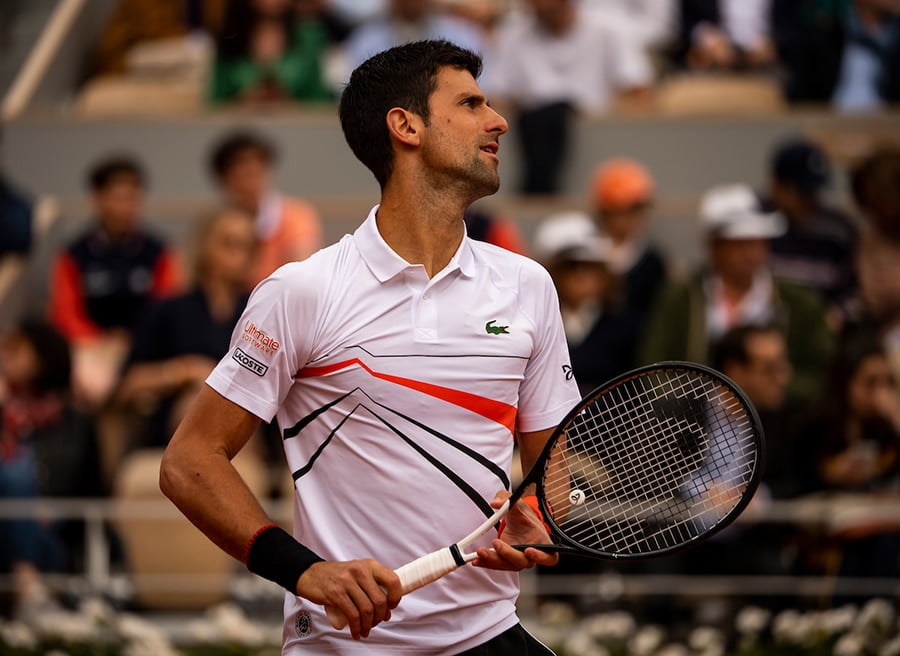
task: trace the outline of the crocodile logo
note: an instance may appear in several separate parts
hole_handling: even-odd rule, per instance
[[[496,319],[489,321],[485,324],[485,329],[488,334],[498,335],[501,334],[509,334],[508,326],[497,326],[493,325],[496,321]]]

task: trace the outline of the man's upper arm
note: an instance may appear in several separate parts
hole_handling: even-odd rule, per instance
[[[518,434],[518,445],[523,475],[527,475],[533,465],[541,453],[543,449],[555,428],[549,428],[544,430]]]
[[[203,385],[197,397],[178,428],[170,443],[170,447],[174,450],[186,449],[190,452],[221,452],[231,459],[242,449],[261,423],[260,418],[223,396],[207,385]]]

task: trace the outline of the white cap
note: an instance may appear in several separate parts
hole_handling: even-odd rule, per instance
[[[601,236],[594,222],[587,213],[575,211],[569,211],[550,215],[539,223],[532,241],[533,252],[536,258],[544,262],[559,259],[588,262],[604,262],[608,260],[609,247],[608,240]]]
[[[721,238],[730,239],[770,239],[783,235],[786,230],[785,220],[778,212],[765,212],[760,209],[758,198],[750,186],[743,184],[729,184],[713,187],[703,194],[700,204],[700,217],[706,230]]]

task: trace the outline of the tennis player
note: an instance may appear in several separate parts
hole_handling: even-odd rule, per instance
[[[555,564],[558,557],[535,549],[517,550],[509,545],[550,541],[543,524],[526,499],[510,511],[504,526],[478,544],[476,567],[465,567],[402,598],[395,568],[471,532],[506,499],[515,444],[527,471],[554,428],[579,398],[571,370],[555,291],[548,273],[530,259],[466,237],[462,215],[470,203],[499,189],[499,141],[508,123],[490,107],[476,82],[482,64],[477,55],[444,41],[423,41],[392,48],[369,59],[354,72],[340,100],[340,120],[351,150],[373,172],[381,187],[381,201],[354,233],[303,261],[283,266],[256,288],[234,334],[229,354],[220,362],[170,442],[162,464],[161,487],[193,523],[252,571],[286,587],[283,654],[543,655],[552,653],[521,628],[515,610],[519,569]],[[295,484],[293,536],[272,523],[229,463],[261,423],[276,417]],[[324,607],[345,615],[349,628],[333,629]]]

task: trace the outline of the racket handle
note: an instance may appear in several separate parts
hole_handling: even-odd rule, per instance
[[[435,581],[459,567],[453,555],[452,547],[444,548],[421,557],[395,570],[400,580],[402,588],[402,594],[404,595]],[[339,631],[347,625],[347,619],[341,611],[335,607],[326,605],[325,608],[326,614],[332,626]]]
[[[402,594],[406,594],[434,581],[455,570],[460,566],[454,557],[452,547],[444,548],[421,557],[395,570],[400,580],[402,588]]]

